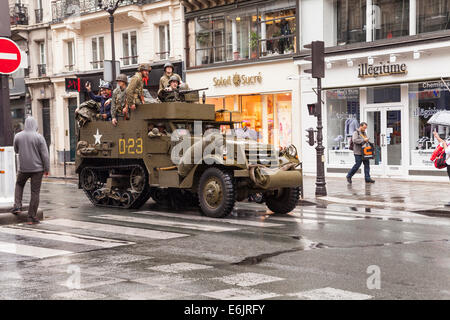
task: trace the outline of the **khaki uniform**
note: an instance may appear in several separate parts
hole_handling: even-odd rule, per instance
[[[131,79],[129,84],[126,90],[126,102],[128,106],[129,107],[133,105],[133,104],[137,105],[142,104],[144,103],[143,82],[143,78],[141,72],[137,72]]]
[[[174,90],[170,91],[160,90],[158,96],[161,102],[168,102],[181,101],[180,95],[178,90]]]
[[[123,113],[123,108],[125,107],[126,99],[126,89],[127,88],[123,89],[119,87],[113,91],[112,97],[111,108],[111,113],[112,119],[117,119],[118,115],[122,115]]]
[[[181,83],[181,78],[178,74],[174,73],[170,76],[167,76],[165,72],[162,77],[160,79],[159,85],[159,89],[158,93],[169,85],[169,80],[171,76],[175,76],[178,78],[179,83]]]

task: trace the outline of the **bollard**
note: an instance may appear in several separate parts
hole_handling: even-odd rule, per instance
[[[12,205],[14,202],[14,193],[16,178],[16,165],[15,161],[16,159],[14,149],[13,147],[0,147],[0,204],[5,205]]]

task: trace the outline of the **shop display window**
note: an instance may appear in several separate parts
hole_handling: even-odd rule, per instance
[[[276,146],[286,147],[292,143],[292,120],[291,116],[292,110],[292,93],[285,93],[258,95],[233,95],[222,97],[217,97],[207,98],[206,103],[215,104],[215,111],[222,110],[227,110],[223,112],[216,113],[216,120],[223,121],[229,121],[231,116],[233,121],[238,122],[234,125],[237,129],[238,136],[248,138],[260,142],[272,144]]]
[[[443,139],[450,139],[450,121],[449,126],[445,125],[437,125],[428,123],[432,117],[445,110],[450,110],[450,81],[431,81],[409,84],[409,111],[410,115],[409,119],[410,135],[410,165],[415,166],[434,167],[433,163],[429,160],[433,151],[437,145],[437,142],[433,136],[433,131],[436,130]]]
[[[347,88],[349,89],[327,90],[326,93],[327,119],[327,135],[328,157],[328,163],[332,165],[349,165],[354,163],[353,151],[349,150],[350,139],[354,131],[359,127],[360,117],[359,88]]]
[[[367,103],[370,104],[376,103],[380,103],[401,102],[401,88],[399,84],[395,86],[387,86],[367,87]]]
[[[410,0],[373,0],[373,7],[374,23],[372,27],[373,33],[373,40],[384,39],[389,39],[401,36],[405,36],[409,35],[409,4]]]
[[[337,0],[335,4],[337,16],[337,45],[342,45],[366,41],[366,32],[365,28],[366,24],[366,0]]]

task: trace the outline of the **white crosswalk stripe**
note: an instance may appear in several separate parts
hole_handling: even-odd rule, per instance
[[[226,223],[247,226],[266,228],[267,227],[278,227],[283,226],[283,224],[271,223],[267,222],[267,220],[254,221],[237,219],[225,218],[218,219],[216,218],[212,218],[201,216],[196,216],[188,213],[184,214],[169,213],[154,211],[139,211],[134,213],[138,214],[149,215],[153,215],[166,217],[186,219],[198,221],[209,221],[219,223]]]
[[[46,224],[67,227],[84,229],[113,233],[118,233],[123,235],[127,235],[162,240],[170,239],[188,236],[187,234],[178,233],[161,231],[148,229],[144,229],[114,225],[107,224],[95,223],[83,221],[64,219],[56,219],[54,220],[49,220],[42,223]]]
[[[143,224],[148,224],[153,225],[175,227],[196,230],[202,231],[213,232],[218,232],[233,231],[240,230],[237,228],[223,227],[210,225],[198,224],[194,223],[182,222],[171,220],[144,218],[126,216],[118,215],[103,215],[99,216],[90,216],[93,218],[112,220],[119,221],[129,222]]]
[[[45,248],[41,247],[26,245],[15,243],[11,243],[0,241],[0,252],[19,255],[23,256],[27,256],[37,258],[44,258],[56,256],[70,254],[74,252],[70,251]]]
[[[103,248],[111,248],[124,245],[135,244],[132,242],[110,239],[76,234],[58,231],[53,231],[38,229],[32,229],[16,227],[0,227],[0,233],[18,236],[30,237],[34,238],[58,241],[79,244],[102,247]]]

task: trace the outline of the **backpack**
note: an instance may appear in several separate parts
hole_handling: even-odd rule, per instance
[[[435,162],[434,163],[435,168],[440,169],[446,168],[447,167],[446,160],[446,156],[445,149],[441,147],[439,144],[433,153],[430,159],[430,160]]]

